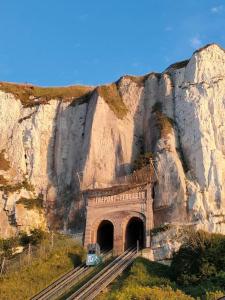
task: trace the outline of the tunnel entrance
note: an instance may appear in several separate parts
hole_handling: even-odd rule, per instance
[[[131,247],[137,247],[137,241],[139,241],[139,247],[142,248],[144,247],[144,226],[143,222],[140,218],[136,217],[132,217],[128,223],[126,229],[126,234],[125,239],[126,237],[125,244],[125,250]]]
[[[97,231],[97,243],[99,244],[101,251],[111,250],[113,247],[114,228],[112,223],[111,222],[107,220],[103,220],[100,224]]]

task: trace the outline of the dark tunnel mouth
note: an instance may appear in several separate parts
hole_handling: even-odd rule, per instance
[[[136,217],[132,217],[129,221],[126,228],[125,245],[125,250],[126,250],[132,247],[132,248],[137,247],[137,240],[140,249],[144,248],[144,224],[142,220],[140,218]]]
[[[97,231],[97,243],[99,244],[100,248],[101,251],[105,251],[113,249],[113,244],[114,228],[113,223],[107,220],[103,220],[100,224]]]

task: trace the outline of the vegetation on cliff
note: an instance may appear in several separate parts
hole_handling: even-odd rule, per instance
[[[41,194],[39,194],[36,198],[30,199],[23,197],[22,197],[15,203],[18,204],[22,204],[25,208],[30,210],[34,209],[38,209],[39,210],[43,209],[43,204],[44,200],[43,199],[43,195]]]
[[[25,177],[24,180],[21,182],[20,182],[13,184],[9,183],[4,177],[0,175],[0,191],[2,191],[7,194],[8,193],[12,192],[19,191],[24,188],[25,189],[32,192],[34,191],[34,187]]]
[[[5,158],[5,150],[2,150],[0,153],[0,170],[4,170],[5,171],[9,170],[10,166],[10,162]]]
[[[63,101],[70,101],[81,100],[89,95],[93,91],[93,87],[76,85],[75,86],[61,87],[41,87],[28,84],[17,84],[4,82],[0,82],[0,90],[14,95],[16,99],[20,100],[22,104],[26,107],[33,106],[39,104],[46,104],[49,100],[54,99],[63,99]]]
[[[117,84],[113,83],[112,84],[100,86],[97,88],[97,92],[105,101],[109,106],[110,108],[120,120],[121,119],[127,114],[128,110],[124,103],[121,95],[118,88]]]
[[[152,113],[154,113],[156,124],[157,128],[159,129],[160,137],[161,138],[166,138],[168,134],[171,134],[174,129],[174,121],[165,114],[163,113],[162,108],[162,103],[158,102],[157,102],[153,105],[152,109]]]

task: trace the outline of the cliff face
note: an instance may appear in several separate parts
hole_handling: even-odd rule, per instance
[[[17,229],[27,229],[40,226],[53,226],[66,229],[82,229],[84,222],[82,197],[78,196],[80,188],[105,187],[111,185],[118,177],[126,175],[132,171],[135,161],[141,154],[150,153],[154,156],[157,178],[153,189],[155,226],[165,222],[180,223],[193,223],[210,231],[225,232],[225,193],[223,185],[225,173],[225,123],[223,115],[225,104],[225,51],[216,45],[210,45],[192,54],[190,61],[174,64],[161,74],[151,73],[142,77],[123,76],[117,83],[96,88],[88,87],[75,87],[48,89],[2,83],[0,87],[0,223],[1,235],[6,236],[15,233]]]

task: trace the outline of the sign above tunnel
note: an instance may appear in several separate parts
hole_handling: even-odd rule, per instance
[[[88,206],[99,206],[117,203],[135,201],[135,202],[138,201],[144,202],[146,199],[146,191],[139,191],[137,192],[125,193],[109,196],[102,196],[91,198],[90,198],[88,202]]]

